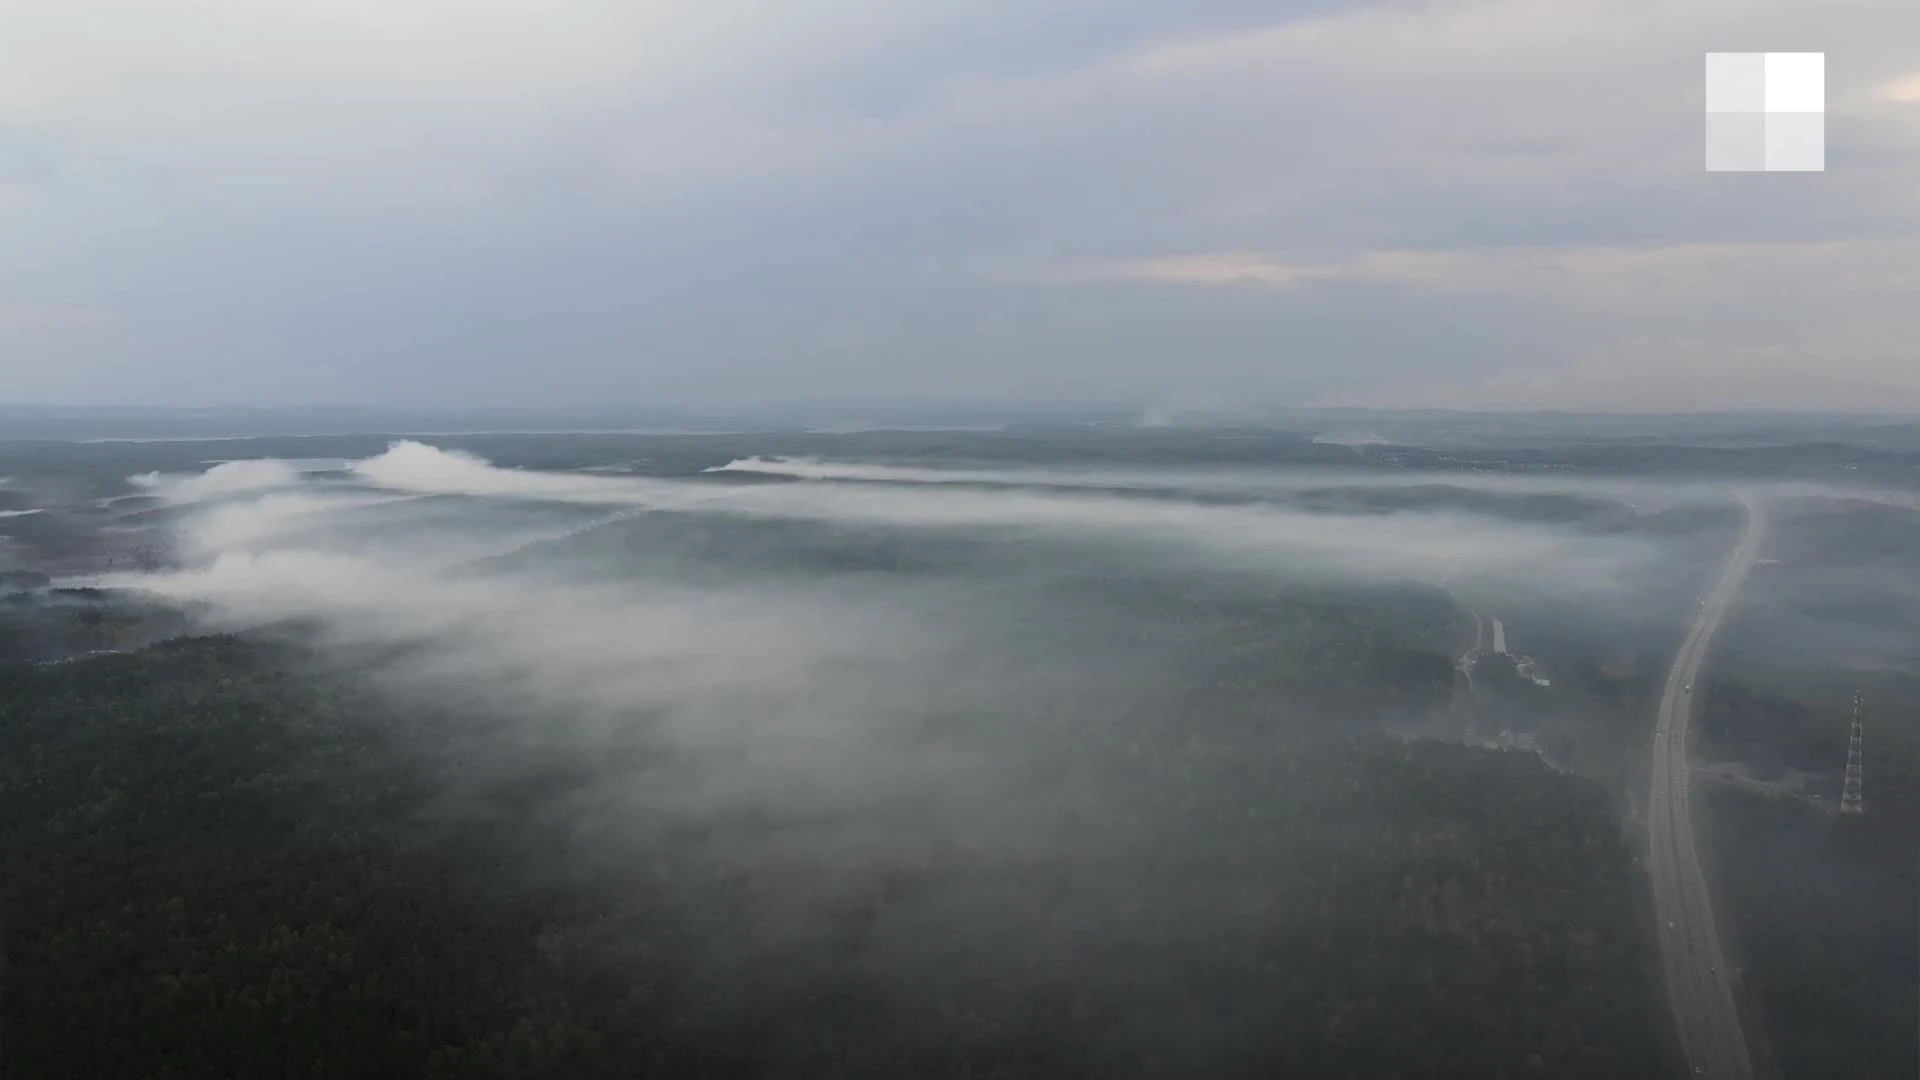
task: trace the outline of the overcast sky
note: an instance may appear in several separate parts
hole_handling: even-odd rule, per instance
[[[0,401],[123,404],[545,404],[720,402],[851,396],[1159,404],[1188,401],[1571,409],[1920,408],[1920,3],[1915,0],[1449,0],[1439,3],[1211,0],[0,0]],[[1704,52],[1826,51],[1828,170],[1820,174],[1706,173],[1702,164]]]

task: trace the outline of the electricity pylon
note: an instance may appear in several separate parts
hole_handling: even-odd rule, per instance
[[[1844,813],[1862,813],[1864,809],[1862,799],[1863,778],[1862,767],[1862,714],[1863,710],[1861,693],[1857,690],[1854,696],[1847,762],[1840,810]]]

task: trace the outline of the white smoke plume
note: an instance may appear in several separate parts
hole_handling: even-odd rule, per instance
[[[634,865],[665,849],[705,869],[749,867],[782,883],[752,932],[817,945],[817,909],[861,876],[939,863],[964,884],[878,917],[873,963],[909,993],[935,939],[989,952],[998,963],[1089,947],[1122,923],[1128,941],[1179,940],[1190,926],[1179,894],[1144,896],[1146,855],[1159,827],[1136,782],[1167,784],[1178,755],[1130,757],[1125,748],[1177,736],[1189,716],[1234,707],[1284,733],[1294,689],[1282,682],[1237,705],[1223,706],[1210,638],[1139,632],[1165,620],[1154,605],[1210,575],[1276,604],[1293,582],[1365,587],[1414,583],[1428,611],[1444,605],[1433,581],[1488,576],[1538,596],[1628,590],[1663,550],[1652,539],[1459,510],[1318,511],[1282,502],[1201,500],[1206,483],[1289,483],[1288,477],[1186,472],[1192,483],[1115,484],[1119,471],[977,470],[958,484],[944,471],[832,463],[734,463],[719,474],[669,478],[500,468],[474,455],[404,440],[332,477],[250,462],[147,485],[169,498],[184,567],[109,579],[200,609],[212,626],[236,630],[291,622],[354,655],[379,658],[372,684],[422,708],[403,711],[448,775],[519,777],[558,754],[581,767],[536,809],[580,850]],[[1063,870],[1101,888],[1083,903],[1036,905],[1007,897],[994,875]],[[1297,722],[1329,732],[1379,719],[1302,710]],[[1288,648],[1288,638],[1256,629],[1231,643],[1254,654]],[[1252,933],[1224,910],[1208,913],[1210,935]],[[1139,581],[1150,583],[1137,610],[1101,605]],[[435,709],[483,718],[449,733]],[[783,470],[794,479],[726,475]],[[809,564],[810,544],[835,558]],[[910,570],[865,572],[893,560]]]
[[[1453,512],[1410,511],[1392,514],[1315,513],[1269,505],[1210,505],[1183,500],[1134,498],[1096,492],[1051,492],[1012,487],[937,491],[914,485],[715,485],[683,480],[608,477],[501,469],[472,456],[402,441],[386,453],[355,466],[358,475],[389,489],[406,492],[530,498],[594,505],[854,524],[876,527],[997,530],[1007,534],[1054,535],[1176,548],[1200,559],[1229,560],[1242,567],[1286,574],[1335,573],[1385,580],[1432,580],[1447,568],[1607,581],[1654,556],[1653,550],[1615,537],[1599,543],[1570,530]],[[917,474],[859,465],[848,470],[848,479],[917,478]],[[839,467],[805,465],[818,479],[834,478]]]
[[[148,473],[131,477],[129,482],[149,493],[176,503],[192,503],[239,493],[287,487],[298,481],[301,472],[292,464],[274,459],[253,459],[220,463],[202,474],[185,476]]]
[[[591,758],[635,737],[709,762],[600,797],[623,814],[809,807],[822,813],[903,800],[967,841],[1040,851],[1052,840],[1012,824],[1038,795],[1019,793],[1022,755],[1071,753],[1064,718],[1097,713],[1122,723],[1166,693],[1168,657],[1090,664],[1038,627],[1071,623],[1034,598],[1022,569],[1037,551],[1068,552],[1052,565],[1157,573],[1210,568],[1285,580],[1379,584],[1496,573],[1541,593],[1617,589],[1658,553],[1650,542],[1462,512],[1319,513],[1277,504],[1210,504],[1168,495],[1016,486],[1023,473],[984,487],[919,482],[920,471],[815,464],[816,483],[733,483],[721,477],[651,478],[500,468],[476,456],[404,440],[336,477],[307,476],[278,462],[236,462],[146,485],[175,503],[184,569],[109,579],[204,609],[213,626],[238,629],[295,620],[339,643],[408,659],[395,676],[412,689],[512,716],[519,735],[574,744]],[[672,521],[752,542],[790,526],[874,536],[912,552],[922,539],[957,538],[1000,556],[956,579],[758,573],[700,538],[673,540]],[[970,716],[963,735],[933,744],[914,734],[936,714]]]
[[[1295,467],[1280,470],[1233,467],[1190,469],[1093,467],[939,468],[833,461],[801,457],[747,457],[707,469],[707,473],[740,473],[820,481],[863,481],[879,483],[1083,488],[1115,490],[1170,491],[1215,495],[1280,496],[1312,491],[1446,489],[1517,496],[1550,495],[1618,501],[1645,509],[1732,502],[1730,483],[1722,480],[1622,478],[1554,473]],[[1740,485],[1772,498],[1843,496],[1910,506],[1916,502],[1911,494],[1866,487],[1844,489],[1828,483],[1760,479]]]

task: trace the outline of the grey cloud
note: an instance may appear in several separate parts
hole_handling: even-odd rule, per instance
[[[1892,0],[1717,2],[1630,8],[1588,0],[1483,0],[1445,7],[1247,4],[887,5],[850,0],[804,10],[756,3],[628,7],[579,0],[523,35],[503,7],[375,32],[373,5],[355,6],[312,34],[303,3],[259,8],[225,26],[166,3],[104,31],[50,7],[0,47],[0,129],[35,132],[9,158],[33,183],[0,188],[0,288],[36,308],[102,312],[95,326],[0,320],[7,397],[147,401],[554,401],[776,392],[1146,399],[1188,389],[1286,401],[1462,397],[1567,365],[1637,364],[1628,336],[1669,335],[1642,379],[1738,330],[1765,295],[1673,325],[1658,296],[1624,297],[1601,318],[1542,305],[1524,291],[1467,298],[1442,290],[1323,287],[1293,298],[1125,283],[1047,285],[1030,280],[1057,264],[1273,249],[1324,260],[1378,253],[1865,240],[1914,236],[1920,126],[1883,88],[1920,63],[1899,49],[1920,16]],[[1830,172],[1817,177],[1711,177],[1699,169],[1699,53],[1803,38],[1831,48]],[[1900,324],[1891,284],[1826,285],[1800,302],[1809,339],[1845,340],[1864,366]],[[1526,384],[1537,405],[1590,403],[1593,379],[1579,371]],[[1730,405],[1791,404],[1797,383],[1749,379]],[[179,54],[116,60],[113,46],[169,34],[194,43]],[[1893,388],[1920,402],[1920,375]]]

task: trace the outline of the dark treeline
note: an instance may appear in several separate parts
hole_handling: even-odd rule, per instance
[[[14,663],[50,663],[89,653],[107,651],[129,651],[185,631],[188,622],[180,611],[91,588],[34,588],[10,589],[0,580],[0,665]]]
[[[0,1074],[25,1077],[1116,1077],[1121,1076],[1644,1077],[1672,1069],[1643,889],[1599,786],[1556,775],[1528,755],[1354,735],[1285,742],[1193,726],[1110,752],[1139,794],[1126,851],[1030,861],[928,847],[821,877],[705,856],[696,837],[666,834],[644,858],[583,859],[560,870],[534,856],[566,847],[534,814],[431,814],[445,766],[432,779],[383,735],[403,720],[351,678],[325,675],[285,646],[211,637],[62,665],[0,668],[0,911],[5,922]],[[470,784],[469,798],[526,799],[528,777]]]

